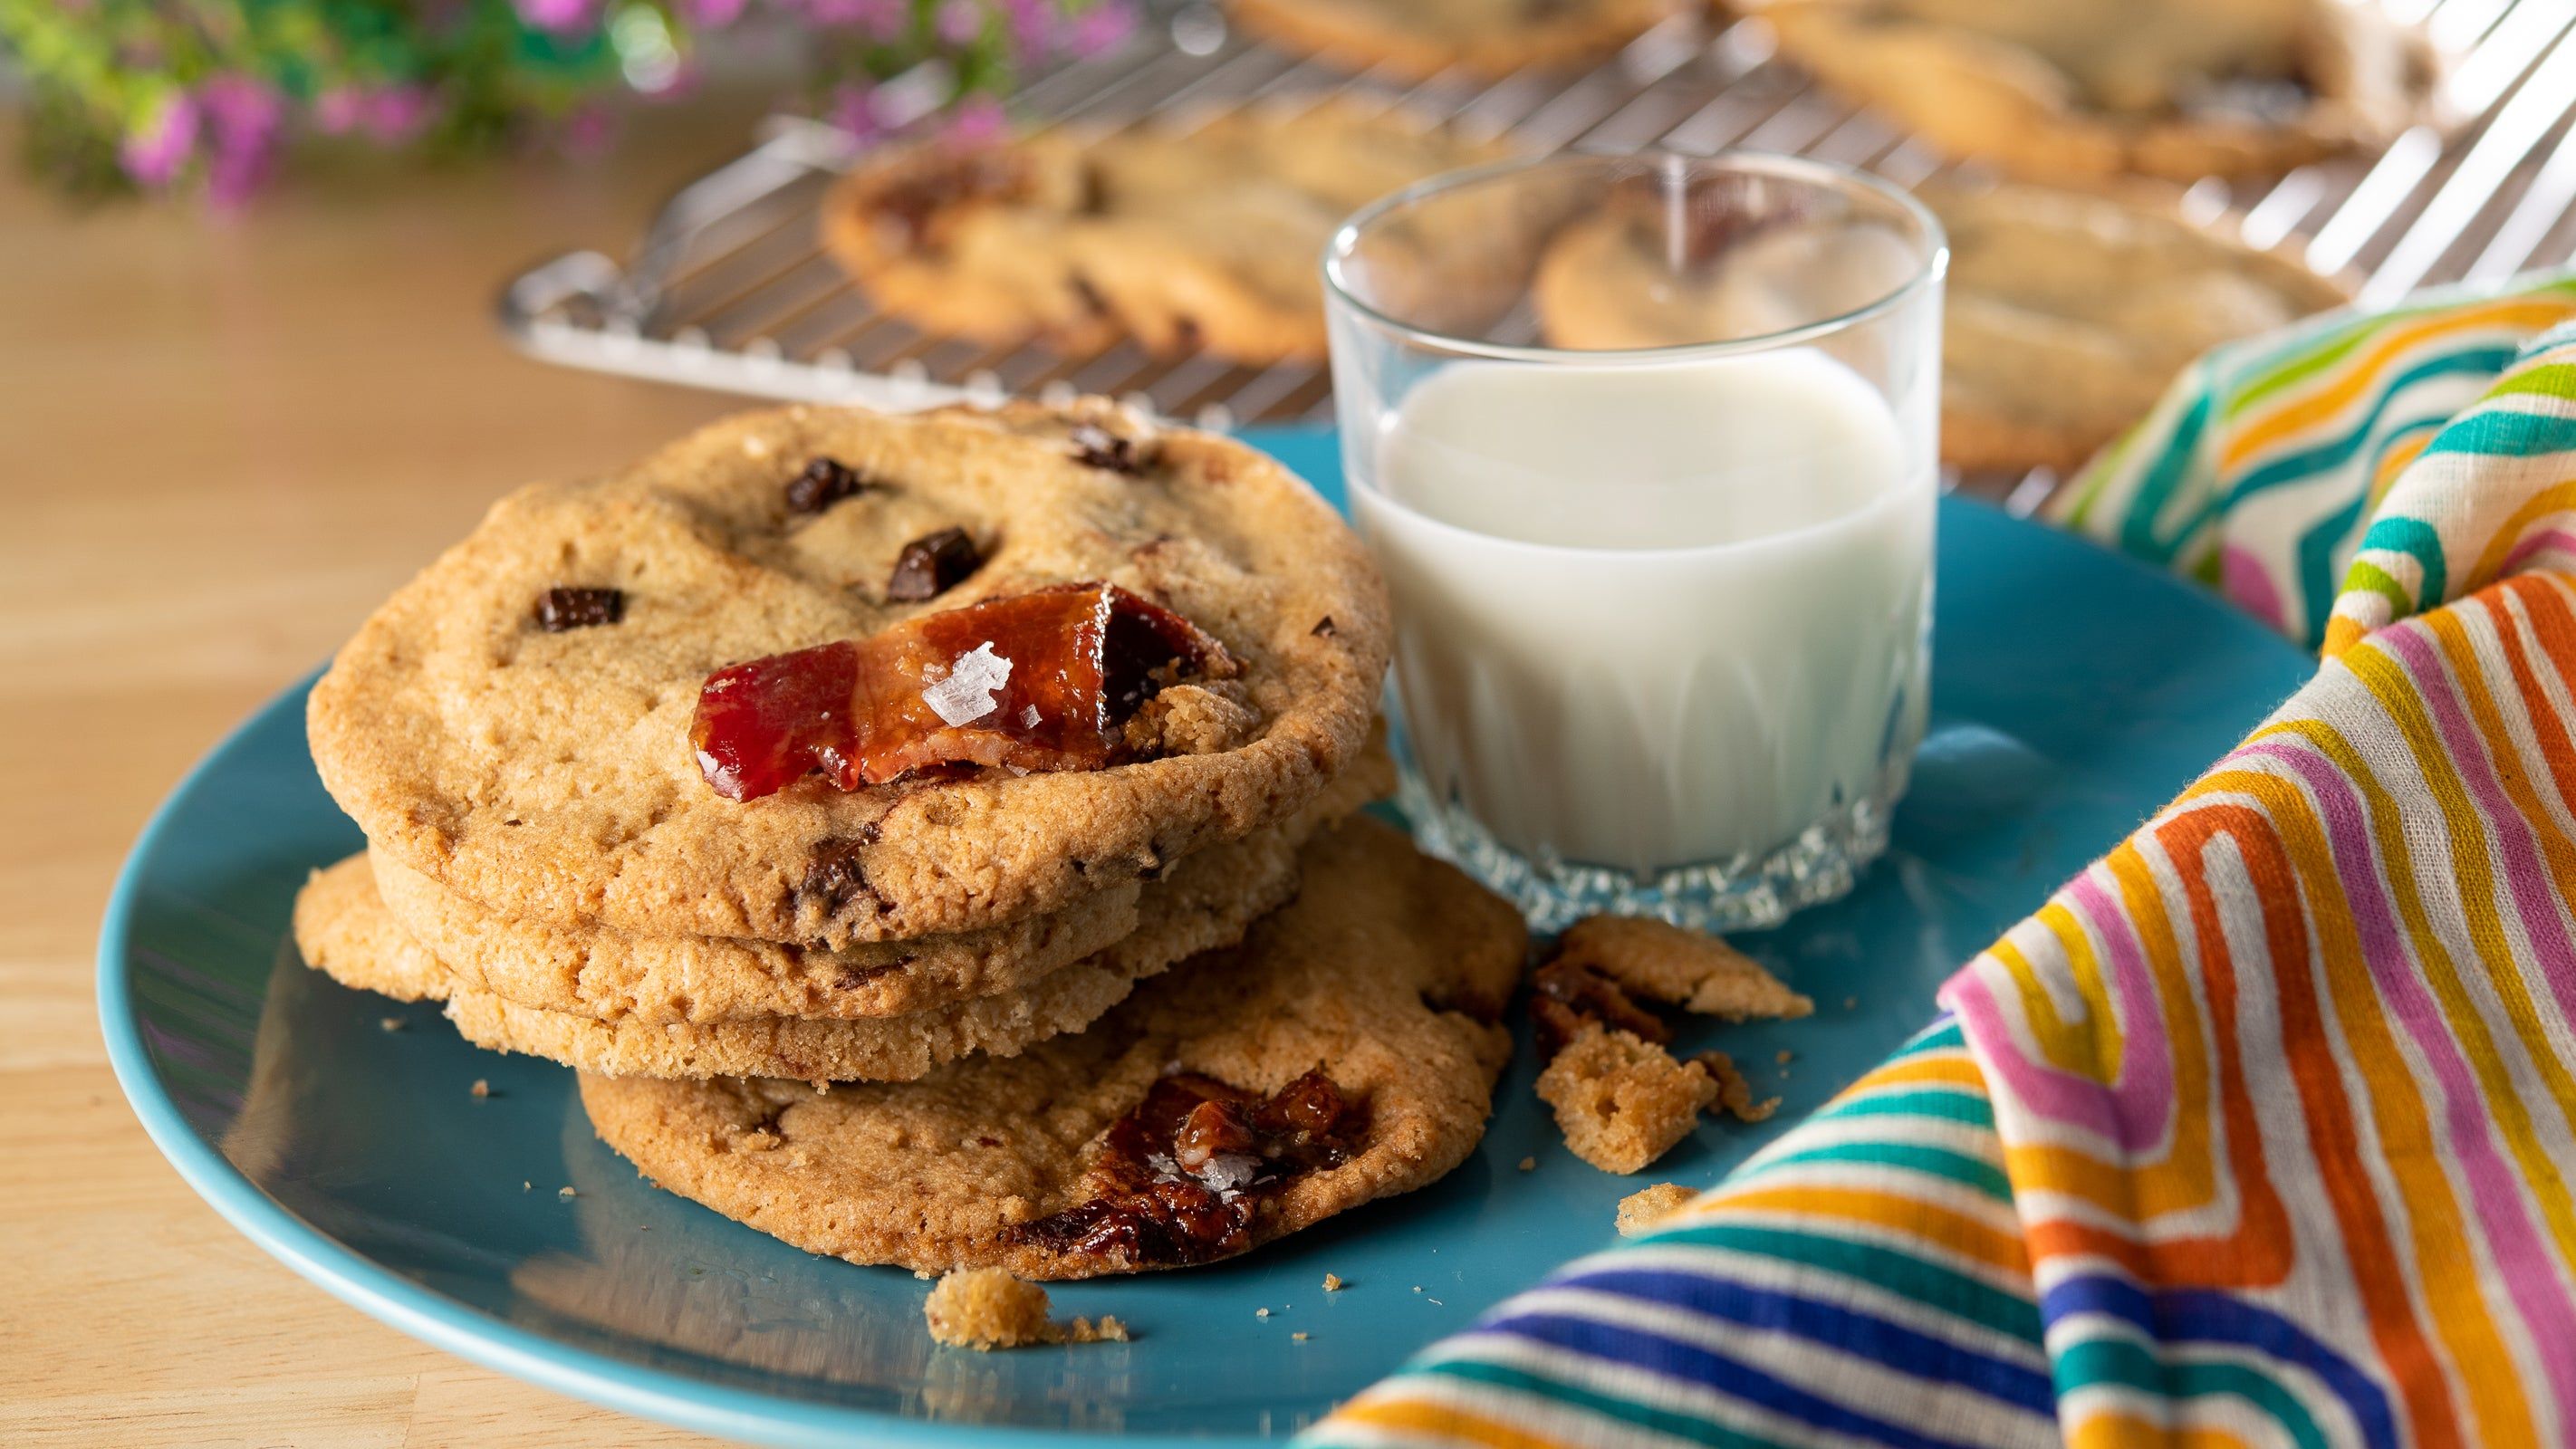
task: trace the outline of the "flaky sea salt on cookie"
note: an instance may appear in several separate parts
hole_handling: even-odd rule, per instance
[[[1014,1057],[960,1061],[915,1083],[836,1086],[826,1094],[783,1081],[664,1082],[584,1076],[583,1101],[600,1136],[660,1185],[813,1252],[930,1271],[995,1266],[1025,1278],[1064,1279],[1200,1263],[1237,1254],[1366,1201],[1420,1187],[1456,1167],[1481,1136],[1509,1038],[1497,1019],[1521,968],[1527,938],[1516,911],[1384,826],[1357,819],[1310,844],[1299,899],[1255,927],[1240,947],[1199,958],[1150,983],[1087,1031],[1046,1041]]]
[[[983,928],[1041,913],[1288,818],[1359,755],[1387,659],[1387,598],[1363,547],[1325,503],[1268,457],[1225,438],[1166,428],[1099,402],[886,416],[844,408],[798,407],[720,423],[608,478],[522,489],[369,618],[312,693],[307,727],[323,780],[381,851],[500,915],[659,934],[734,936],[829,947]],[[1160,690],[1186,683],[1242,707],[1231,729],[1131,743],[1124,728]],[[986,690],[939,689],[988,642]],[[831,735],[857,712],[881,731],[862,741]],[[990,615],[1020,630],[947,641]]]

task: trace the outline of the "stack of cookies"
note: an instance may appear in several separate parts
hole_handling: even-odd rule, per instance
[[[1042,1278],[1206,1262],[1447,1172],[1480,1136],[1509,1038],[1498,1022],[1527,946],[1514,910],[1355,811],[1389,783],[1372,719],[1389,648],[1385,591],[1356,539],[1304,485],[1257,451],[1089,402],[892,416],[816,407],[753,415],[710,428],[615,476],[521,490],[368,619],[312,694],[308,732],[325,784],[367,833],[369,850],[318,874],[298,902],[295,932],[308,962],[352,987],[438,1000],[470,1041],[573,1065],[599,1134],[662,1184],[814,1251],[925,1270],[994,1265]]]

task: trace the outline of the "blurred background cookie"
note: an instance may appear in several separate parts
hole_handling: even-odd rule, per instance
[[[1359,70],[1377,70],[1407,78],[1424,78],[1455,67],[1480,76],[1499,76],[1533,65],[1560,65],[1590,59],[1619,47],[1655,25],[1689,8],[1682,0],[1227,0],[1226,11],[1246,33],[1287,48],[1313,52]]]
[[[2274,172],[2338,153],[2384,145],[2406,127],[2429,118],[2437,67],[2424,38],[2375,7],[2332,0],[1914,0],[1773,0],[1750,10],[1771,22],[1781,51],[1824,83],[1881,110],[1948,153],[1990,159],[2024,177],[2061,180],[2134,172],[2178,180]]]
[[[1317,257],[1335,225],[1363,204],[1440,172],[1502,158],[1504,148],[1426,129],[1398,113],[1353,101],[1330,101],[1293,110],[1278,106],[1232,112],[1195,126],[1150,124],[1088,139],[1058,131],[981,146],[935,141],[883,152],[847,177],[824,207],[826,247],[882,308],[929,330],[1003,345],[1039,336],[1066,353],[1098,350],[1128,337],[1158,356],[1202,351],[1249,363],[1322,358],[1325,347]]]
[[[2295,261],[2184,220],[2166,203],[2018,184],[1982,189],[1945,184],[1921,194],[1948,232],[1951,251],[1943,340],[1941,447],[1944,462],[1968,470],[2071,469],[2149,410],[2181,367],[2207,348],[2342,303],[2346,289]],[[1584,349],[1654,348],[1764,335],[1800,319],[1852,311],[1882,298],[1908,272],[1894,238],[1834,219],[1782,216],[1767,224],[1711,231],[1641,190],[1633,205],[1581,220],[1557,234],[1533,287],[1543,329],[1551,345]]]

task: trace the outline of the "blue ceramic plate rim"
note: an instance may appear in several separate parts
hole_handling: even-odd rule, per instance
[[[343,1245],[262,1191],[187,1121],[150,1062],[128,962],[138,894],[172,814],[275,703],[232,727],[188,772],[150,817],[117,876],[102,922],[98,966],[100,1016],[111,1068],[149,1137],[189,1186],[250,1241],[331,1296],[425,1342],[489,1368],[595,1403],[701,1432],[764,1443],[895,1442],[952,1445],[1047,1445],[1062,1449],[1103,1449],[1136,1436],[894,1417],[856,1408],[800,1401],[693,1379],[575,1347],[451,1299]],[[2222,601],[2088,540],[2056,534],[2099,555],[2106,566],[2155,577],[2171,587],[2175,607],[2233,614]],[[1198,1438],[1207,1444],[1253,1446],[1278,1442],[1238,1435]],[[287,691],[291,695],[310,687],[310,674]]]

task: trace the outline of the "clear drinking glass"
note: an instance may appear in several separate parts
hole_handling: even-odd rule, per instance
[[[1935,219],[1902,192],[1865,175],[1810,161],[1747,153],[1712,157],[1567,155],[1453,173],[1373,204],[1338,230],[1324,260],[1336,405],[1355,513],[1394,591],[1401,801],[1428,846],[1518,901],[1544,930],[1596,911],[1655,915],[1714,930],[1776,923],[1798,907],[1840,895],[1883,846],[1923,728],[1927,692],[1944,238]]]

